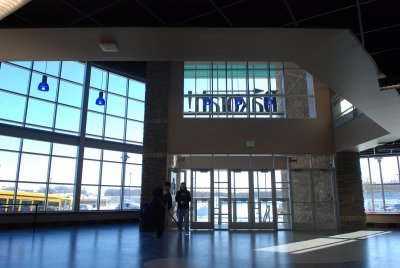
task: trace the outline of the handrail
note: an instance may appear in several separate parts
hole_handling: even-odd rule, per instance
[[[33,228],[33,232],[37,231],[36,230],[37,220],[38,204],[22,204],[14,203],[11,203],[7,204],[0,204],[0,208],[8,208],[18,206],[33,206],[35,207],[34,214]]]

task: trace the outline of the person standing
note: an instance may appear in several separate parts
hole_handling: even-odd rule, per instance
[[[163,196],[162,201],[165,207],[166,212],[165,219],[165,223],[164,230],[168,230],[170,213],[169,211],[171,210],[172,206],[172,196],[170,192],[171,184],[169,181],[165,181],[163,185]]]
[[[187,190],[185,182],[182,182],[180,186],[180,190],[176,192],[175,200],[178,204],[177,214],[178,218],[179,227],[179,231],[182,231],[183,226],[187,234],[189,231],[189,204],[191,201],[191,196],[189,191]]]

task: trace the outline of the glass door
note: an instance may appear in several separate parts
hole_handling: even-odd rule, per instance
[[[276,229],[276,217],[275,186],[273,178],[273,172],[269,170],[257,170],[253,171],[245,170],[230,170],[229,187],[229,229]]]
[[[214,212],[213,189],[212,178],[213,174],[212,170],[192,170],[191,183],[191,193],[192,197],[191,208],[191,228],[196,229],[213,229],[214,221]]]
[[[220,170],[216,169],[218,170],[214,170],[214,229],[224,230],[228,230],[229,216],[228,218],[229,213],[228,190],[228,170]]]
[[[236,170],[230,170],[229,197],[229,229],[242,229],[240,228],[248,229],[252,228],[252,219],[254,214],[253,211],[251,184],[250,175],[250,171]]]
[[[269,170],[257,170],[252,172],[253,190],[254,220],[253,224],[253,228],[259,228],[276,229],[276,218],[275,185],[273,182],[273,173]]]
[[[176,192],[180,189],[180,184],[181,182],[185,182],[188,190],[189,188],[190,190],[190,179],[188,179],[188,173],[190,173],[189,170],[171,170],[170,173],[171,190],[172,200],[173,205],[170,211],[170,215],[169,219],[167,223],[167,229],[177,229],[178,227],[175,221],[176,220],[177,221],[178,220],[177,213],[177,205],[175,201]],[[171,219],[172,216],[175,220]]]

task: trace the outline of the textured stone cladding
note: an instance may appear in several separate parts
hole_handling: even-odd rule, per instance
[[[309,112],[307,92],[306,71],[299,69],[285,69],[284,82],[285,88],[286,118],[309,118]]]
[[[168,100],[169,84],[170,64],[167,62],[147,62],[146,81],[145,112],[143,144],[142,186],[142,203],[149,203],[152,199],[152,192],[156,187],[160,187],[167,177],[167,141],[168,119]]]
[[[339,211],[340,229],[342,232],[365,229],[366,225],[366,217],[364,208],[361,173],[359,153],[346,152],[344,153],[337,153],[336,158],[337,186],[339,205]]]
[[[293,157],[289,160],[290,171],[290,175],[292,183],[292,202],[293,224],[293,229],[304,228],[315,228],[315,230],[324,229],[337,229],[337,222],[335,210],[335,199],[333,193],[333,181],[332,177],[333,171],[332,167],[333,159],[331,155],[322,156],[318,155],[300,155]]]

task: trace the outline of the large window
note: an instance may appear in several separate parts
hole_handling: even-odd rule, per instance
[[[0,136],[0,195],[3,201],[2,206],[9,205],[2,211],[13,212],[26,212],[35,210],[33,204],[38,204],[38,211],[72,211],[72,201],[74,197],[74,187],[76,167],[77,146],[46,142],[27,139],[23,139],[14,137]]]
[[[364,200],[364,204],[366,212],[391,213],[400,213],[400,188],[399,165],[399,156],[375,156],[373,157],[361,158],[360,162],[362,174]]]
[[[35,128],[71,134],[78,135],[80,130],[79,127],[81,113],[83,94],[83,87],[85,64],[77,62],[65,62],[57,61],[55,62],[2,62],[0,70],[0,123],[12,124],[31,128]],[[47,92],[42,92],[37,89],[43,75],[47,75],[47,82],[51,90]]]
[[[187,118],[316,118],[314,91],[312,76],[293,63],[273,62],[222,62],[185,62],[184,73],[184,89],[183,116]]]
[[[144,83],[94,67],[91,67],[91,74],[88,113],[86,131],[86,136],[98,139],[103,139],[115,141],[122,141],[135,144],[142,144],[143,138],[144,105],[145,87]],[[96,99],[103,90],[106,101],[105,106],[99,106],[95,104]]]
[[[130,77],[105,70],[88,63],[65,61],[35,62],[0,62],[0,212],[32,212],[36,204],[39,210],[47,212],[58,211],[73,211],[75,201],[80,204],[79,211],[94,210],[139,209],[142,166],[141,148],[143,135],[145,84]],[[38,91],[38,85],[42,80],[43,75],[46,75],[50,90],[46,92]],[[104,106],[94,104],[102,91],[106,102]],[[77,176],[80,166],[82,166],[82,177]]]

